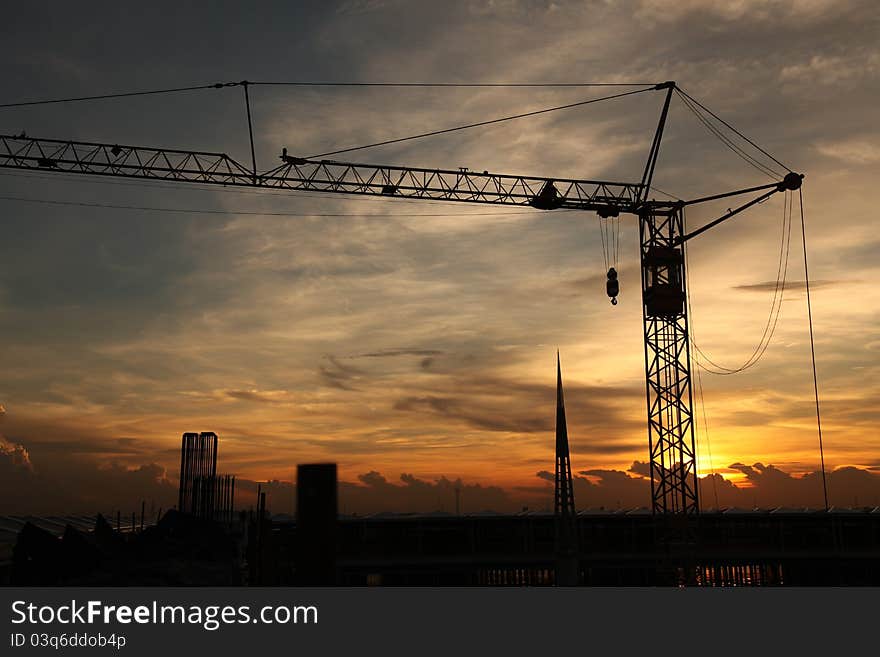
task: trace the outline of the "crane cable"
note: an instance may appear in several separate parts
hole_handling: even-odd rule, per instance
[[[814,334],[812,314],[805,227],[805,217],[802,186],[799,190],[799,210],[801,223],[804,266],[805,289],[807,302],[811,363],[820,458],[820,463],[824,505],[825,511],[829,511],[828,491],[820,408]],[[715,374],[732,374],[752,366],[757,360],[748,365],[738,369],[721,372],[715,372],[703,366],[695,353],[695,360],[697,364],[698,390],[703,412],[707,446],[709,451],[708,424],[705,410],[700,369]],[[787,212],[785,207],[783,216],[787,216],[787,236],[782,239],[790,245],[793,198],[787,201]],[[696,345],[693,318],[689,296],[687,302],[688,314],[691,318],[689,339],[696,351],[708,360]],[[788,248],[787,246],[782,281],[782,291],[784,291],[785,273],[787,269]],[[687,253],[685,249],[685,271],[686,283],[689,289],[688,276]],[[771,338],[779,315],[779,310],[777,310],[770,336]],[[758,358],[762,356],[770,339],[769,337]],[[714,475],[711,453],[709,450],[710,467]],[[777,279],[777,289],[779,286],[779,279]],[[716,489],[716,506],[718,501]],[[713,486],[716,479],[713,475]]]
[[[413,140],[478,127],[504,122],[591,104],[641,93],[648,91],[653,91],[653,87],[645,88],[577,102],[494,119],[438,130],[351,147],[331,151],[308,156],[306,159],[316,159],[328,156]]]
[[[324,87],[358,87],[433,88],[570,88],[599,87],[656,86],[656,83],[586,82],[538,83],[448,83],[402,82],[343,82],[273,81],[259,81],[248,83],[252,85],[273,86]]]
[[[707,450],[712,481],[713,493],[716,510],[720,509],[717,485],[717,474],[714,465],[709,434],[708,416],[706,411],[701,372],[699,366],[696,371],[697,376],[698,392],[704,429],[703,433]]]
[[[183,87],[103,94],[86,96],[20,101],[0,104],[0,109],[31,106],[122,98],[138,96],[166,94],[200,90],[217,89],[241,86],[281,86],[320,87],[412,87],[469,88],[559,88],[649,86],[653,87],[656,83],[472,83],[437,83],[347,82],[313,81],[292,81],[288,82],[260,81],[246,81],[222,82]]]
[[[714,460],[712,455],[708,421],[708,416],[706,411],[702,380],[699,363],[695,353],[694,355],[698,366],[696,369],[697,379],[697,389],[703,421],[705,443],[708,454],[709,466],[712,477],[713,494],[716,506],[716,510],[720,510],[720,506],[717,487],[717,475],[714,465]],[[691,347],[696,348],[694,333],[693,318],[693,314],[691,308],[689,295],[686,295],[687,313],[690,318],[690,329],[688,335]],[[689,269],[687,258],[687,249],[683,247],[685,262],[685,277],[687,289],[691,289],[687,278]],[[684,210],[682,212],[682,227],[685,233],[687,233],[687,219]],[[698,449],[701,442],[697,442]]]
[[[0,104],[0,109],[7,108],[76,102],[110,99],[138,96],[165,94],[199,90],[216,89],[233,86],[237,86],[241,83],[216,83],[209,84],[175,88],[128,92],[115,93],[87,96],[12,102]]]
[[[751,368],[760,361],[769,346],[776,329],[781,312],[787,280],[787,274],[791,240],[792,207],[793,203],[790,192],[785,191],[784,201],[782,231],[776,281],[767,320],[760,340],[750,356],[739,367],[726,367],[715,362],[697,345],[693,328],[691,332],[697,365],[708,373],[723,376],[736,374]],[[685,276],[688,277],[688,268],[686,263]]]
[[[704,127],[724,145],[751,166],[769,178],[776,180],[783,178],[783,174],[764,164],[749,154],[728,137],[716,126],[703,115],[692,102],[692,98],[677,89],[675,90],[679,93],[679,97],[684,104],[704,126]],[[736,130],[732,128],[731,129],[737,134],[750,143],[753,143]],[[764,151],[758,147],[759,150]]]
[[[609,218],[598,217],[603,255],[603,259],[606,271],[610,268],[616,268],[619,260],[619,217],[607,217]]]
[[[792,169],[788,167],[733,126],[679,87],[675,87],[680,97],[685,97],[702,109],[741,138],[788,172],[791,173]]]
[[[805,284],[807,303],[812,369],[817,424],[820,455],[824,503],[826,513],[829,509],[826,473],[820,410],[815,351],[813,326],[807,257],[807,253],[802,186],[799,190],[799,204],[802,234],[804,262]]]
[[[612,305],[617,305],[619,292],[618,270],[619,254],[619,216],[603,217],[598,217],[604,264],[607,278],[606,289]]]

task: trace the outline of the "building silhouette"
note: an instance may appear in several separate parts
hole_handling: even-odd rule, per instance
[[[232,520],[234,504],[235,479],[233,475],[217,474],[218,435],[213,432],[185,432],[182,437],[178,510],[204,519],[228,521]]]
[[[576,585],[578,581],[576,517],[568,435],[563,392],[560,357],[557,350],[557,397],[556,420],[555,464],[554,519],[556,562],[556,582],[560,585]]]

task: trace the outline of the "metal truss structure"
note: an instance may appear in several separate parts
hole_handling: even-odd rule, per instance
[[[699,512],[696,472],[684,262],[684,242],[778,192],[799,189],[803,175],[790,172],[779,182],[676,203],[647,200],[675,82],[665,82],[654,87],[667,93],[641,182],[633,183],[519,176],[477,172],[349,163],[293,157],[282,151],[281,165],[262,173],[244,166],[226,154],[32,138],[23,135],[0,135],[0,167],[92,175],[207,184],[502,205],[529,206],[542,210],[569,209],[593,211],[606,218],[623,213],[638,215],[641,239],[641,268],[648,423],[652,487],[652,507],[655,514],[691,515]],[[683,234],[682,213],[684,206],[753,192],[762,194],[687,235]]]
[[[688,325],[684,265],[684,244],[675,241],[684,234],[681,207],[665,207],[661,204],[649,203],[644,206],[639,214],[641,278],[645,355],[646,384],[652,501],[653,511],[665,514],[697,514],[699,509],[694,432],[692,417],[692,398]]]
[[[13,136],[0,136],[0,167],[119,177],[229,185],[253,185],[253,173],[225,154],[116,145],[112,144],[29,138],[25,135]]]
[[[604,211],[632,210],[636,205],[644,187],[637,183],[542,178],[469,171],[465,169],[447,170],[346,163],[324,160],[315,161],[283,155],[284,164],[263,173],[256,173],[225,154],[84,142],[32,138],[21,136],[0,136],[0,167],[119,177],[304,191],[326,192],[462,202]]]

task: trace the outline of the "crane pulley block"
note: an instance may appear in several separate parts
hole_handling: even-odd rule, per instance
[[[618,305],[617,297],[619,294],[619,287],[618,274],[615,268],[611,267],[607,272],[606,291],[611,300],[611,305]]]
[[[793,172],[789,172],[777,186],[778,191],[785,191],[783,190],[796,191],[801,187],[804,176],[805,175]]]

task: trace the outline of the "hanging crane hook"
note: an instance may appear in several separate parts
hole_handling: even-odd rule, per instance
[[[618,275],[615,268],[611,266],[607,273],[606,291],[611,300],[611,305],[617,305],[618,301],[617,297],[619,293],[619,288]]]

